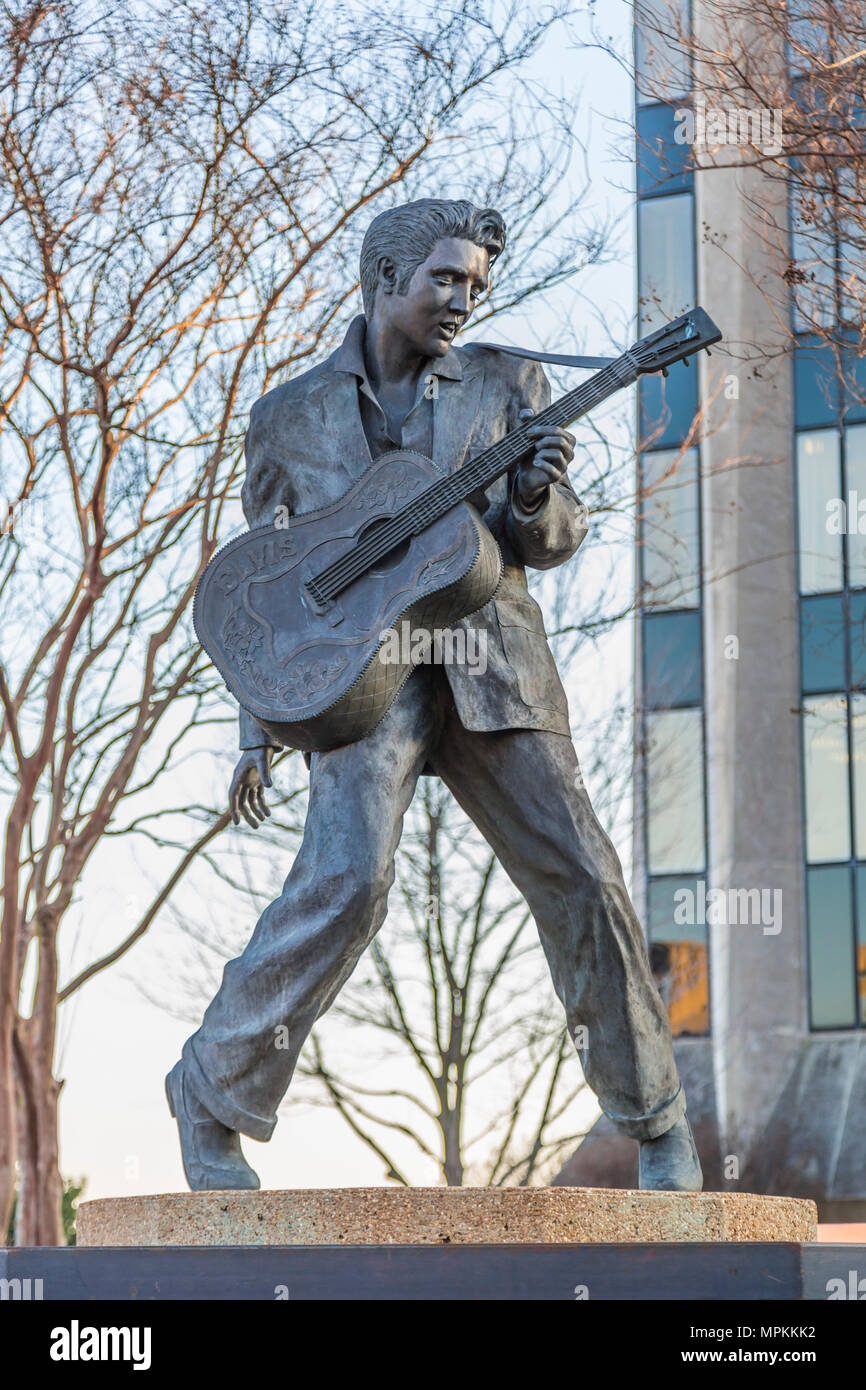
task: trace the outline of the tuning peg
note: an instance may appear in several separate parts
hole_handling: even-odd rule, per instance
[[[682,360],[685,366],[688,367],[690,364],[690,360],[688,356],[684,356]]]
[[[706,351],[707,356],[712,356],[712,354],[709,348],[705,348],[705,353]]]
[[[664,378],[667,379],[669,375],[668,367],[661,367],[661,373]]]

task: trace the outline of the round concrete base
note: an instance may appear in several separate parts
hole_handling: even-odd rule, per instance
[[[373,1188],[183,1193],[96,1200],[80,1204],[77,1215],[77,1244],[84,1247],[424,1245],[463,1244],[551,1244],[642,1242],[807,1242],[816,1240],[816,1206],[808,1200],[735,1193],[673,1193],[610,1189],[550,1188]]]

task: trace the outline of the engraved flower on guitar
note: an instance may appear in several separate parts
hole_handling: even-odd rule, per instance
[[[319,693],[332,684],[347,666],[349,660],[344,656],[329,662],[322,660],[312,660],[295,664],[291,685],[295,694],[306,698]]]
[[[264,653],[264,632],[236,603],[228,611],[223,623],[221,635],[225,648],[232,653],[238,672],[245,676],[249,685],[262,696],[289,700],[308,699],[329,687],[346,668],[347,659],[343,654],[331,660],[312,658],[294,662],[291,673],[284,672],[277,675],[265,669],[259,662]]]
[[[346,669],[348,658],[343,655],[330,660],[312,658],[294,663],[291,673],[277,676],[257,665],[251,663],[246,672],[249,683],[257,693],[267,698],[276,698],[288,704],[306,701],[329,688]]]
[[[377,478],[376,489],[366,490],[354,500],[353,505],[356,510],[364,508],[376,509],[383,508],[392,512],[409,499],[419,488],[416,479],[408,479],[395,470],[388,472]]]
[[[233,653],[241,672],[248,673],[263,644],[264,634],[260,626],[252,621],[236,603],[228,609],[222,627],[221,636],[225,647]]]

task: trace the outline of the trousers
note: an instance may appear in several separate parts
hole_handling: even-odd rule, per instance
[[[534,728],[472,733],[461,725],[442,668],[418,667],[377,729],[357,743],[311,756],[308,812],[303,839],[279,897],[264,910],[243,953],[226,965],[219,990],[182,1051],[187,1079],[203,1104],[222,1124],[260,1141],[270,1138],[302,1046],[315,1022],[329,1008],[383,922],[403,820],[423,770],[437,774],[486,839],[532,913],[571,1036],[580,1028],[580,1054],[587,1083],[619,1131],[639,1140],[659,1137],[685,1113],[685,1097],[678,1076],[667,1015],[653,981],[642,930],[626,889],[619,858],[592,809],[570,737]]]

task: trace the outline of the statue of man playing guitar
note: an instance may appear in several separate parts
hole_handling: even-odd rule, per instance
[[[241,1153],[240,1135],[268,1140],[300,1051],[313,1024],[330,1006],[384,920],[404,815],[423,772],[439,776],[488,841],[531,909],[571,1035],[580,1037],[585,1076],[610,1121],[639,1144],[639,1183],[645,1189],[700,1191],[702,1176],[674,1058],[668,1018],[653,981],[641,927],[629,898],[616,852],[591,808],[571,739],[566,699],[546,638],[541,611],[527,590],[526,568],[547,569],[570,560],[587,534],[587,513],[565,476],[576,442],[567,430],[543,424],[531,428],[534,450],[472,500],[503,553],[503,578],[491,601],[461,621],[485,636],[485,664],[421,664],[403,685],[380,724],[359,740],[310,755],[309,806],[304,838],[279,897],[263,913],[243,954],[226,966],[220,989],[167,1079],[168,1102],[178,1123],[185,1172],[191,1189],[257,1188],[258,1178]],[[295,517],[334,504],[386,451],[415,450],[451,473],[549,406],[550,388],[539,362],[455,340],[487,288],[490,266],[505,246],[505,225],[497,212],[456,200],[423,199],[379,214],[366,233],[361,254],[362,313],[328,360],[269,392],[254,406],[245,444],[244,512],[251,527],[273,525],[277,507]],[[256,826],[269,814],[265,801],[275,740],[247,710],[240,709],[240,760],[229,791],[232,816]]]

